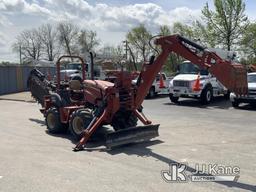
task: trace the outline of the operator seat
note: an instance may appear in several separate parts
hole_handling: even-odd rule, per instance
[[[79,102],[83,101],[84,97],[84,94],[82,85],[80,81],[78,80],[70,80],[69,82],[70,96],[71,102]]]

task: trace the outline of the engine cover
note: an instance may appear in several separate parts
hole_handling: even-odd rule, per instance
[[[99,80],[84,80],[83,84],[84,86],[85,92],[84,90],[86,101],[92,104],[97,105],[99,101],[102,101],[104,97],[105,97],[108,92],[113,89],[115,84],[107,81]]]

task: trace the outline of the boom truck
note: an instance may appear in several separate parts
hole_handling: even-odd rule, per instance
[[[103,125],[112,125],[115,131],[106,136],[106,146],[110,148],[129,143],[148,140],[158,136],[158,132],[159,124],[154,125],[142,112],[142,104],[156,76],[161,69],[167,59],[169,54],[173,52],[192,62],[201,68],[206,69],[212,74],[227,88],[238,95],[246,95],[248,91],[247,82],[246,69],[240,64],[234,63],[224,60],[215,53],[202,46],[179,35],[172,35],[159,37],[155,39],[155,44],[161,48],[161,53],[156,57],[152,55],[149,61],[144,63],[136,83],[132,83],[132,74],[126,71],[112,71],[115,80],[111,82],[99,80],[88,79],[81,82],[76,80],[70,80],[68,87],[62,87],[60,82],[57,83],[56,91],[45,94],[42,105],[43,107],[42,111],[45,117],[48,130],[56,132],[64,128],[69,127],[70,132],[77,136],[79,140],[73,151],[82,150],[89,139],[98,128]],[[68,104],[62,103],[62,96],[59,94],[64,91],[70,94],[75,91],[81,95],[80,101],[74,101]],[[29,82],[31,92],[35,97],[35,92],[32,87],[41,87],[42,80],[47,84],[42,76],[38,82],[38,73],[32,73]],[[136,126],[138,118],[145,126]],[[59,62],[57,62],[57,79],[59,80]],[[195,88],[200,87],[199,82],[195,80],[194,84]],[[57,106],[56,101],[60,102]]]

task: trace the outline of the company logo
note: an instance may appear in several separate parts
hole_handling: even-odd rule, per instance
[[[195,182],[203,182],[224,181],[237,181],[239,177],[240,172],[240,168],[236,166],[226,166],[215,164],[208,164],[210,165],[204,164],[195,164],[195,168],[193,169],[194,171],[189,174],[186,173],[188,166],[186,163],[182,164],[174,163],[170,164],[169,165],[169,170],[165,170],[161,171],[161,175],[163,179],[167,182],[180,182],[182,183],[190,181]]]

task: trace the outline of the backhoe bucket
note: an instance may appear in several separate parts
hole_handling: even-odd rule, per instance
[[[159,124],[156,125],[150,125],[133,127],[116,131],[107,135],[106,140],[106,147],[110,149],[114,147],[116,147],[132,143],[135,143],[149,140],[160,135],[158,133]]]

